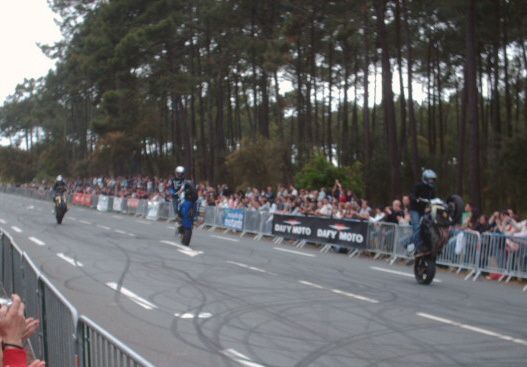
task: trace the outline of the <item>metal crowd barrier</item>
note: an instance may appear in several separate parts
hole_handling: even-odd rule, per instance
[[[455,269],[459,272],[463,270],[468,272],[465,279],[471,278],[475,280],[483,273],[501,273],[501,279],[509,280],[513,277],[527,279],[527,232],[524,237],[506,236],[499,234],[488,233],[480,234],[474,231],[466,230],[461,231],[456,230],[451,233],[449,241],[437,259],[438,264],[448,266]],[[378,222],[368,224],[368,243],[364,251],[374,253],[376,258],[382,256],[390,257],[392,265],[397,259],[410,259],[406,246],[413,242],[413,233],[410,225],[398,225],[391,223]],[[272,214],[268,212],[262,212],[251,210],[245,210],[241,234],[254,234],[256,239],[265,236],[272,236]],[[225,223],[225,209],[211,206],[205,208],[204,219],[204,226],[229,230],[234,230]],[[523,290],[527,291],[527,285]]]
[[[7,233],[0,231],[1,256],[0,269],[1,280],[8,295],[15,293],[20,295],[26,307],[26,314],[40,320],[41,326],[37,334],[32,337],[29,342],[35,358],[45,360],[47,365],[57,367],[120,367],[124,366],[139,367],[153,367],[153,365],[85,316],[79,316],[77,310],[67,300],[39,270],[31,261],[27,255],[19,249]]]

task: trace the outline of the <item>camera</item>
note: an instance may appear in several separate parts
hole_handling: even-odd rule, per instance
[[[8,298],[0,297],[0,306],[4,306],[4,305],[8,307],[11,306],[12,302],[12,300]]]

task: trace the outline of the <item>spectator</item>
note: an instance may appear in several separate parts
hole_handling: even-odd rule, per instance
[[[401,201],[395,199],[392,203],[392,207],[386,207],[384,211],[385,215],[383,221],[390,223],[399,224],[403,224],[405,221],[405,215],[403,210],[402,209],[402,205]]]
[[[24,311],[25,307],[18,295],[14,294],[12,297],[12,304],[8,307],[4,304],[0,309],[0,335],[2,342],[2,367],[27,367],[27,355],[23,345],[25,341],[35,333],[38,327],[38,321],[24,318]],[[39,360],[35,360],[29,364],[29,367],[44,367],[45,363]]]

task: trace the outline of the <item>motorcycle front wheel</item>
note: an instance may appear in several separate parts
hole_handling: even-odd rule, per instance
[[[433,280],[435,276],[436,270],[436,266],[435,259],[428,255],[423,256],[415,257],[414,268],[414,274],[416,279],[419,284],[425,285],[429,285]]]

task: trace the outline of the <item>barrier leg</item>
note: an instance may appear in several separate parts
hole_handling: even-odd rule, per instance
[[[527,285],[523,288],[523,292],[526,292],[527,290]]]

